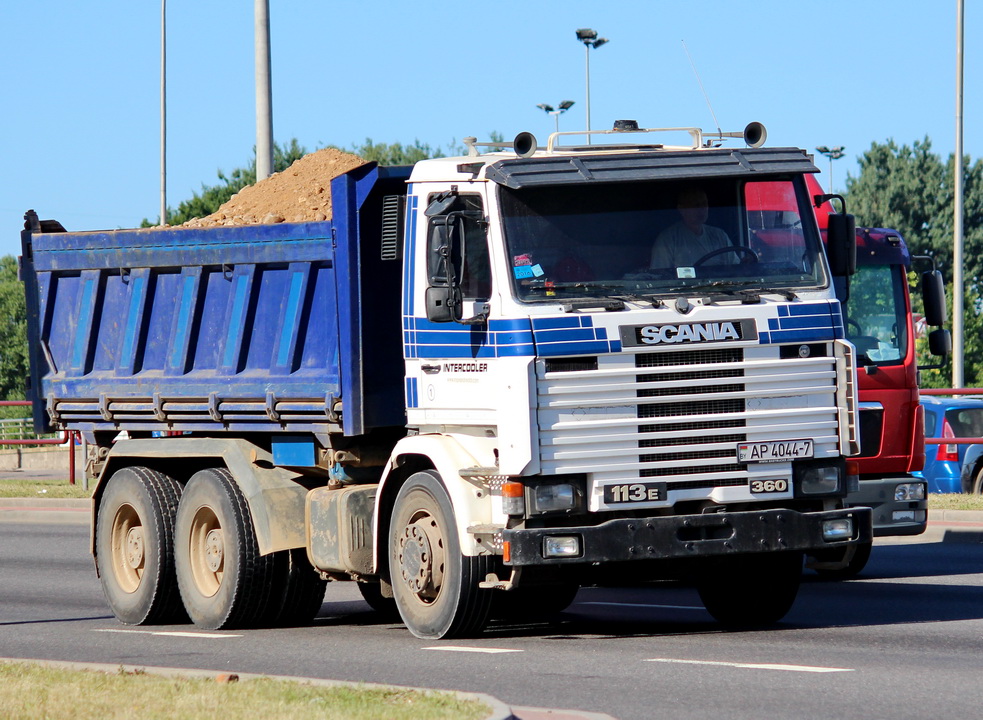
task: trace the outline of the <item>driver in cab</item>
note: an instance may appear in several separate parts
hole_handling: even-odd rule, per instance
[[[690,187],[682,191],[677,198],[677,211],[681,219],[662,231],[658,236],[652,248],[650,265],[650,269],[662,269],[694,266],[700,259],[712,252],[733,247],[729,237],[723,230],[705,224],[708,216],[708,200],[705,192],[700,187]],[[722,252],[707,260],[707,264],[736,264],[739,259],[735,253]]]

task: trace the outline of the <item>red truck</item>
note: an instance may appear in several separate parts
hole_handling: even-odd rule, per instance
[[[847,499],[851,505],[873,507],[874,536],[917,535],[925,531],[927,516],[927,489],[923,480],[911,474],[923,468],[925,457],[923,409],[918,402],[919,368],[916,361],[914,319],[907,275],[913,259],[900,233],[892,229],[859,227],[857,231],[857,273],[837,290],[842,303],[846,336],[857,348],[861,452],[856,458],[859,480]],[[945,322],[945,298],[941,274],[934,269],[922,274],[921,290],[927,325],[940,326]],[[811,565],[819,573],[835,577],[850,577],[862,571],[870,555],[870,544],[849,549],[848,556],[831,563],[818,560]],[[823,233],[833,209],[829,197],[824,194],[812,175],[806,180],[815,196],[821,196],[824,201],[815,203],[817,220]],[[929,334],[930,351],[939,357],[947,354],[951,345],[949,331],[940,327]]]
[[[842,304],[846,337],[857,347],[861,453],[850,461],[857,474],[848,497],[849,505],[873,507],[874,536],[918,535],[924,531],[927,518],[927,495],[924,481],[910,473],[921,470],[925,460],[924,417],[918,394],[919,367],[916,360],[914,322],[907,274],[911,268],[912,257],[900,233],[891,229],[859,227],[857,231],[857,273],[848,278],[837,278],[837,294]],[[757,199],[760,207],[755,234],[761,244],[781,246],[790,228],[785,226],[786,210],[795,199],[763,195]],[[808,565],[827,577],[851,577],[865,568],[871,549],[870,543],[849,548],[844,555],[813,557]],[[935,326],[945,323],[945,300],[941,274],[934,270],[922,274],[922,290],[927,324]],[[820,229],[825,238],[830,215],[835,213],[831,200],[837,196],[825,194],[814,176],[805,178]],[[931,353],[937,356],[948,352],[950,342],[948,331],[940,328],[929,334]]]

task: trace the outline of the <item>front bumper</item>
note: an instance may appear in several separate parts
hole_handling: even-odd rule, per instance
[[[905,536],[922,534],[926,528],[928,499],[913,501],[895,501],[895,490],[898,485],[925,482],[923,478],[900,475],[886,478],[860,479],[859,490],[849,494],[845,502],[851,507],[862,506],[872,508],[873,533],[875,537],[888,536]]]
[[[810,552],[872,542],[872,511],[868,506],[841,510],[806,513],[785,509],[611,520],[596,526],[503,530],[503,541],[509,543],[508,566],[523,566],[696,558],[780,551],[799,551]],[[544,557],[544,540],[550,536],[580,537],[581,554],[575,557]],[[823,522],[851,517],[854,529],[852,538],[833,541],[823,540]]]

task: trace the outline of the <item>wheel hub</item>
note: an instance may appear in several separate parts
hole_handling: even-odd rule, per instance
[[[126,535],[125,556],[126,561],[129,567],[133,569],[139,569],[143,564],[145,551],[144,550],[144,535],[142,526],[130,527]]]
[[[401,546],[400,558],[401,572],[403,579],[416,594],[422,594],[424,590],[430,583],[432,579],[432,554],[430,542],[426,532],[417,523],[404,528]]]
[[[208,532],[205,539],[205,562],[208,568],[212,572],[217,572],[222,568],[224,559],[224,536],[221,529],[213,529]]]

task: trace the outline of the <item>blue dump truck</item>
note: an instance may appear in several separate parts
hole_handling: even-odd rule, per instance
[[[395,613],[418,638],[445,638],[479,633],[498,610],[520,616],[564,609],[583,585],[676,577],[694,582],[709,613],[727,625],[768,624],[783,618],[796,598],[804,555],[834,560],[871,541],[871,509],[844,506],[852,478],[844,458],[858,451],[855,349],[847,340],[832,279],[854,271],[855,251],[852,217],[831,218],[827,260],[803,177],[818,170],[802,149],[763,147],[764,127],[752,123],[744,132],[705,134],[697,128],[645,129],[624,121],[611,131],[591,131],[587,144],[563,144],[572,133],[555,133],[543,148],[526,132],[490,151],[470,137],[467,156],[423,161],[411,168],[365,165],[332,180],[333,217],[324,222],[256,226],[69,232],[29,211],[22,237],[36,427],[78,429],[88,445],[87,472],[95,483],[91,548],[109,606],[123,624],[157,624],[185,620],[208,629],[307,623],[319,612],[327,580],[354,580],[372,607]],[[762,212],[757,195],[790,199],[782,213]],[[696,240],[665,249],[685,229]],[[654,141],[658,135],[683,137],[679,145]]]

